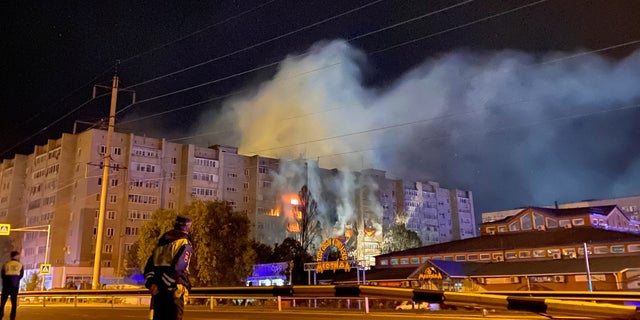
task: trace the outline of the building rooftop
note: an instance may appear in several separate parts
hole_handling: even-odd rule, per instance
[[[617,242],[640,241],[640,235],[629,233],[595,228],[583,227],[576,227],[569,229],[560,228],[556,229],[549,229],[545,231],[528,231],[520,232],[500,233],[493,235],[488,235],[443,243],[379,255],[376,258],[441,254],[464,252],[472,252],[496,250],[506,250],[530,248],[571,245],[586,243],[591,244]]]

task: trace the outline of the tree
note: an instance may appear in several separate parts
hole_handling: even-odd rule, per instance
[[[246,214],[234,211],[228,203],[223,201],[209,202],[196,201],[184,209],[183,213],[193,219],[191,234],[194,245],[194,260],[192,260],[194,285],[205,286],[233,286],[241,284],[251,273],[257,255],[252,248],[252,242],[249,238],[250,228],[250,222]]]
[[[422,242],[416,232],[409,230],[402,224],[397,224],[391,228],[384,237],[382,247],[382,253],[387,253],[405,250],[422,246]]]
[[[139,232],[137,241],[133,245],[130,250],[130,256],[136,257],[128,262],[130,268],[141,270],[143,269],[148,258],[149,258],[158,242],[158,240],[162,234],[172,229],[177,215],[176,210],[157,209],[153,214],[150,220],[142,226]]]
[[[195,201],[181,211],[180,215],[187,216],[193,219],[190,235],[192,240],[194,253],[190,265],[190,278],[194,286],[210,286],[239,285],[252,271],[252,267],[255,262],[256,254],[252,246],[253,241],[249,241],[250,222],[246,215],[240,212],[234,212],[227,202],[220,201],[212,202]],[[152,219],[141,228],[138,239],[133,245],[131,251],[135,250],[136,264],[130,263],[129,267],[133,269],[142,269],[157,243],[158,238],[173,227],[177,213],[172,210],[159,209],[154,212]]]
[[[318,214],[317,209],[318,205],[307,186],[305,184],[298,193],[299,199],[299,203],[297,207],[301,215],[300,241],[302,248],[306,253],[311,245],[319,235],[321,230],[320,222],[317,219]]]
[[[300,242],[292,238],[287,238],[283,240],[282,244],[276,244],[276,245],[273,251],[273,260],[276,262],[285,262],[293,261],[293,270],[291,270],[292,282],[294,284],[308,284],[307,274],[304,270],[304,264],[313,261],[313,257],[303,248]]]
[[[251,246],[254,251],[256,254],[255,264],[263,264],[275,262],[273,255],[273,251],[272,247],[262,243],[253,241]]]
[[[25,291],[32,291],[39,290],[43,287],[41,285],[43,280],[39,275],[38,273],[34,272],[32,273],[31,273],[29,277],[25,287]]]

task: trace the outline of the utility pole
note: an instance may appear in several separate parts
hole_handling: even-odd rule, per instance
[[[106,147],[103,164],[103,172],[101,190],[100,204],[98,222],[96,234],[96,240],[92,282],[92,289],[98,289],[100,284],[100,278],[101,258],[103,234],[107,195],[107,190],[109,183],[108,177],[109,175],[111,151],[111,143],[113,132],[114,132],[116,107],[118,88],[118,82],[117,69],[112,81],[110,110],[106,142]]]

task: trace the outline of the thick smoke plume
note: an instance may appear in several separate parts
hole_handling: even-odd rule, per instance
[[[419,180],[431,179],[440,182],[443,187],[473,190],[477,213],[531,205],[541,205],[592,198],[605,198],[640,194],[640,150],[636,142],[640,134],[640,51],[616,62],[594,54],[568,59],[557,59],[575,53],[554,53],[536,56],[516,51],[485,52],[481,53],[460,51],[429,58],[387,86],[373,88],[362,86],[362,74],[367,66],[366,55],[342,40],[317,44],[305,55],[285,59],[272,79],[262,83],[249,95],[227,101],[222,112],[203,116],[200,131],[224,128],[234,130],[215,140],[240,146],[240,152],[290,159],[300,158],[318,161],[320,167],[356,170],[371,168],[386,170],[390,176]],[[351,186],[335,189],[345,193],[344,200],[350,197]]]

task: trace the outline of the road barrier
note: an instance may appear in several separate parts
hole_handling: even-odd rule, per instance
[[[575,293],[570,302],[568,292],[561,292],[565,300],[543,297],[534,297],[535,291],[527,291],[528,296],[495,293],[468,293],[439,291],[431,290],[358,285],[316,285],[309,286],[234,287],[203,287],[193,288],[190,292],[190,297],[211,299],[210,307],[214,306],[213,299],[217,298],[248,299],[270,299],[277,298],[278,310],[282,310],[282,299],[306,298],[310,299],[325,298],[345,298],[363,299],[365,303],[365,312],[369,312],[369,299],[411,300],[418,302],[440,303],[445,305],[491,309],[500,309],[530,312],[555,316],[570,316],[613,319],[640,319],[640,310],[633,306],[626,306],[618,304],[590,302],[602,299],[617,299],[614,301],[627,301],[640,302],[640,294],[620,292]],[[112,306],[116,303],[118,297],[135,296],[148,296],[147,289],[125,289],[121,290],[60,290],[20,292],[19,297],[34,297],[41,298],[44,307],[48,298],[73,299],[75,304],[80,299],[89,297],[93,298],[100,297],[110,299]],[[548,296],[554,292],[543,292]],[[578,298],[588,301],[574,301]]]

